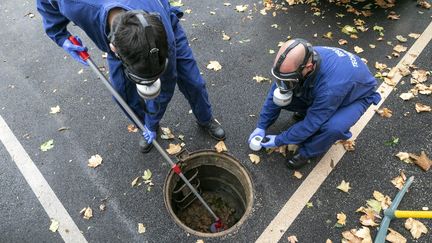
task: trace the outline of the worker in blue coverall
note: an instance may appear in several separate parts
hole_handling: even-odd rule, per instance
[[[355,124],[370,105],[379,103],[381,96],[375,91],[377,83],[367,66],[359,57],[347,51],[338,48],[319,46],[314,47],[304,39],[295,39],[287,42],[280,48],[271,71],[275,81],[271,87],[261,111],[257,127],[249,137],[249,144],[256,135],[265,138],[261,143],[264,148],[276,147],[284,145],[298,145],[297,151],[288,155],[286,161],[289,169],[297,169],[303,166],[310,160],[325,153],[337,140],[348,140],[352,135],[349,129]],[[294,112],[294,119],[296,123],[278,135],[266,135],[266,129],[273,124],[278,117],[282,109]]]
[[[170,6],[168,0],[76,0],[72,1],[58,0],[37,0],[37,8],[43,18],[43,26],[48,36],[80,63],[86,64],[76,53],[87,48],[73,44],[68,39],[71,35],[67,29],[68,22],[72,22],[86,32],[99,49],[109,54],[107,58],[110,72],[110,79],[113,86],[145,125],[146,129],[140,142],[140,151],[146,153],[151,149],[160,121],[174,92],[176,83],[188,101],[197,120],[198,125],[202,126],[214,139],[221,140],[225,139],[225,133],[222,127],[212,116],[212,111],[205,85],[205,81],[201,76],[184,31],[178,20],[184,15],[178,8]],[[149,90],[151,95],[147,97]]]

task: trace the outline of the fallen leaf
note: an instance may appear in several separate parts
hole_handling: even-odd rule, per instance
[[[334,243],[329,239],[327,239],[325,243]]]
[[[145,180],[150,180],[152,176],[152,172],[148,169],[144,171],[144,175],[141,177]]]
[[[100,206],[99,204],[99,210],[101,211],[105,211],[106,207],[106,205],[105,204],[101,204]]]
[[[333,33],[331,32],[327,32],[327,33],[323,35],[323,39],[324,38],[332,40],[333,38]]]
[[[415,33],[410,33],[408,36],[412,38],[417,39],[419,38],[421,34]]]
[[[392,202],[390,197],[386,195],[384,196],[381,192],[377,191],[374,191],[373,193],[373,197],[378,201],[381,203],[381,208],[385,210],[385,209],[389,208]]]
[[[392,243],[405,243],[407,242],[406,238],[396,231],[390,228],[387,229],[391,232],[386,236],[386,240]]]
[[[58,104],[57,106],[49,108],[51,109],[50,114],[55,114],[60,112],[60,108]]]
[[[188,9],[184,10],[184,13],[188,14],[192,13],[192,9]]]
[[[199,239],[195,242],[198,243],[203,243],[205,242],[201,239]]]
[[[399,97],[404,100],[406,101],[411,99],[415,97],[412,93],[408,92],[406,93],[402,93]]]
[[[218,61],[210,61],[208,65],[207,64],[207,69],[217,71],[221,69],[222,67]]]
[[[372,238],[370,234],[370,229],[368,227],[364,227],[364,226],[354,234],[357,235],[355,236],[362,238],[362,239],[361,243],[373,243]]]
[[[59,226],[59,222],[53,219],[51,219],[51,223],[49,229],[50,231],[55,232],[58,230]]]
[[[392,11],[391,11],[387,17],[387,18],[392,20],[396,20],[400,19],[400,15],[397,15],[396,12]]]
[[[180,7],[184,5],[181,0],[177,1],[171,0],[169,2],[171,6],[176,7]]]
[[[40,146],[41,151],[45,152],[53,148],[54,146],[54,141],[55,140],[51,139],[42,144]]]
[[[138,223],[138,233],[141,234],[145,233],[146,229],[143,223]]]
[[[376,110],[376,111],[381,117],[390,118],[392,115],[392,111],[390,109],[386,108],[384,108],[380,109]]]
[[[412,218],[408,218],[405,222],[405,228],[409,230],[410,230],[411,234],[412,235],[414,239],[416,239],[420,238],[422,233],[426,234],[428,231],[425,225],[421,222]]]
[[[358,33],[355,27],[349,25],[345,25],[342,29],[341,31],[346,34],[349,35],[356,33]]]
[[[369,46],[371,49],[375,49],[376,47],[377,46],[373,44],[369,44]]]
[[[174,144],[170,143],[168,149],[165,150],[169,153],[168,154],[172,155],[176,154],[181,151],[181,147],[180,144]]]
[[[306,205],[307,208],[312,208],[313,207],[313,203],[311,202],[307,202]]]
[[[431,8],[431,4],[426,0],[418,0],[417,3],[417,5],[421,6],[422,8],[429,9]]]
[[[176,138],[175,137],[171,130],[169,129],[171,128],[165,127],[161,127],[162,134],[161,135],[161,139],[167,140],[172,139]]]
[[[347,218],[346,214],[345,214],[342,212],[337,214],[337,220],[338,218],[337,223],[337,224],[344,225],[346,225],[346,218]]]
[[[225,4],[224,2],[224,6],[231,6],[231,3],[226,2]]]
[[[355,233],[358,231],[355,229],[350,229],[352,230],[342,232],[342,236],[343,236],[342,242],[353,243],[362,243],[362,239],[361,238],[356,236]]]
[[[360,211],[364,213],[365,214],[360,217],[360,223],[365,226],[376,226],[378,225],[375,221],[377,214],[375,210],[369,207],[367,208],[362,207]],[[378,204],[380,203],[378,202],[377,202]]]
[[[295,235],[291,235],[290,237],[289,235],[287,239],[289,243],[297,243],[298,241],[297,237]]]
[[[303,177],[302,173],[298,171],[294,171],[293,176],[297,178],[297,179],[301,179]]]
[[[397,45],[392,49],[395,51],[399,53],[404,52],[407,50],[407,47],[403,46],[398,44],[399,45]]]
[[[236,9],[237,12],[244,12],[248,7],[248,5],[237,5],[235,9]]]
[[[257,164],[260,163],[260,157],[257,155],[253,154],[249,154],[249,158],[253,164]]]
[[[353,140],[342,140],[338,142],[341,143],[346,151],[354,151],[355,149],[355,141]]]
[[[98,154],[92,156],[91,157],[88,161],[88,167],[95,168],[100,165],[102,164],[102,160],[103,160],[101,156]]]
[[[383,63],[375,62],[375,68],[381,71],[387,68],[387,65]]]
[[[133,124],[129,124],[127,127],[128,132],[134,132],[134,133],[138,132],[138,128]]]
[[[367,204],[371,209],[378,214],[380,213],[382,208],[381,204],[382,203],[377,200],[373,199],[369,199],[368,201],[367,199]]]
[[[406,181],[406,177],[403,171],[401,171],[399,176],[396,177],[392,179],[391,183],[397,188],[400,190],[402,189]]]
[[[417,113],[424,112],[428,112],[432,111],[432,108],[430,106],[419,103],[417,103],[415,104],[415,108],[417,112]]]
[[[227,35],[223,32],[222,33],[222,38],[224,41],[228,41],[232,38],[231,37]]]
[[[266,82],[268,82],[266,81],[270,82],[272,81],[268,78],[261,76],[255,75],[257,76],[253,77],[253,80],[255,80],[259,83]]]
[[[277,24],[272,24],[271,26],[272,28],[276,28],[277,30],[278,26]]]
[[[87,208],[83,208],[80,212],[80,214],[83,214],[83,218],[88,220],[93,217],[92,210],[90,207],[85,207]]]
[[[227,148],[224,142],[225,141],[219,141],[215,146],[216,151],[219,153],[226,151],[227,151]]]
[[[339,45],[345,45],[349,42],[347,40],[343,39],[339,39],[338,42]]]
[[[412,77],[411,81],[410,79],[411,84],[420,83],[426,82],[425,81],[429,78],[426,76],[430,75],[430,72],[425,70],[416,70],[411,73]]]
[[[354,50],[356,53],[360,53],[364,51],[361,47],[357,46],[356,47],[355,45]]]
[[[384,32],[383,34],[384,28],[381,26],[375,25],[373,28],[373,30],[378,32],[380,36],[384,36]]]
[[[410,158],[410,157],[409,153],[405,152],[397,152],[399,153],[395,155],[400,159],[400,160],[405,162],[406,163],[413,163]]]
[[[414,154],[410,153],[410,158],[414,159],[414,163],[419,166],[419,167],[425,171],[428,171],[430,168],[432,164],[432,161],[429,159],[424,151],[422,151],[420,155],[421,156],[418,156]]]
[[[82,69],[81,68],[78,72],[78,74],[82,74],[84,70]]]
[[[276,52],[274,50],[270,49],[269,52],[269,54],[274,54]]]
[[[136,186],[140,177],[136,177],[131,183],[132,188],[133,187]]]
[[[349,182],[345,182],[343,179],[339,186],[337,186],[337,190],[338,189],[344,192],[348,193],[349,190],[352,189],[349,184],[350,184]]]

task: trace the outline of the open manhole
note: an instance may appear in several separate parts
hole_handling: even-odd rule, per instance
[[[225,231],[214,233],[210,231],[211,224],[214,223],[214,219],[208,212],[198,199],[196,199],[178,175],[171,170],[166,179],[164,187],[164,201],[169,213],[176,223],[189,233],[204,237],[219,237],[234,232],[244,223],[252,208],[253,202],[253,187],[249,174],[243,166],[233,157],[224,153],[218,153],[212,150],[202,150],[187,154],[188,153],[179,155],[181,169],[184,174],[197,189],[201,195],[215,213],[222,221],[225,226]]]

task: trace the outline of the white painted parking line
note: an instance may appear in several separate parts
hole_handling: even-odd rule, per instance
[[[3,144],[24,177],[33,191],[50,218],[57,220],[60,223],[58,231],[65,242],[77,242],[82,243],[87,242],[86,240],[70,216],[53,191],[36,166],[15,136],[2,117],[0,115],[0,140]],[[50,234],[49,227],[50,225],[47,219],[46,231]]]
[[[306,204],[312,197],[346,152],[341,144],[337,144],[332,146],[294,193],[284,206],[259,237],[256,242],[278,242],[283,235],[303,209]],[[401,67],[403,65],[409,65],[413,63],[430,41],[432,37],[432,21],[422,34],[399,62],[395,68]],[[394,87],[383,82],[378,89],[382,97],[381,102],[376,106],[371,106],[360,119],[351,129],[353,135],[352,139],[355,139],[365,127],[375,113],[375,111],[386,99]],[[397,71],[392,80],[397,84],[402,77]]]

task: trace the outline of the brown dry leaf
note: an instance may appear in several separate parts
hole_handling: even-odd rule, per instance
[[[88,166],[92,168],[96,168],[98,166],[102,164],[102,160],[103,160],[101,156],[98,154],[92,156],[91,157],[88,161]]]
[[[381,192],[377,191],[374,191],[373,193],[373,197],[378,201],[381,203],[381,207],[382,209],[386,209],[389,208],[392,202],[390,197],[386,195],[385,197]]]
[[[395,51],[399,53],[404,52],[407,50],[407,47],[406,47],[402,45],[399,44],[397,45],[392,49]]]
[[[325,243],[334,243],[329,239],[327,239]]]
[[[291,235],[290,237],[289,235],[287,239],[289,243],[297,243],[298,241],[297,237],[295,235]]]
[[[376,47],[377,46],[373,44],[369,44],[369,46],[371,49],[375,49]]]
[[[48,113],[52,114],[55,114],[60,112],[60,108],[58,104],[57,106],[53,107],[50,108],[50,112]]]
[[[297,178],[297,179],[301,179],[303,177],[302,173],[298,171],[294,171],[293,176]]]
[[[222,33],[222,38],[224,41],[228,41],[232,38],[231,37],[227,35],[223,32]]]
[[[253,77],[253,80],[256,80],[257,83],[267,82],[271,82],[272,81],[268,78],[261,76],[257,75]]]
[[[382,108],[384,109],[379,109],[375,111],[382,117],[389,118],[392,116],[392,112],[391,110],[387,108]]]
[[[146,229],[143,223],[138,223],[138,233],[141,234],[145,233]]]
[[[128,132],[134,132],[134,133],[138,132],[138,128],[133,124],[129,124],[127,127]]]
[[[424,112],[428,112],[432,111],[432,108],[430,106],[419,103],[417,103],[415,104],[415,108],[417,112],[417,113]]]
[[[373,243],[372,238],[370,234],[370,229],[367,227],[363,227],[357,231],[354,235],[362,239],[361,243]]]
[[[224,142],[225,141],[219,141],[215,146],[216,151],[219,153],[226,151],[228,151],[226,146]]]
[[[409,230],[410,230],[411,234],[412,235],[414,239],[416,239],[420,238],[422,233],[426,234],[428,231],[425,225],[421,222],[412,218],[408,218],[405,222],[405,228]]]
[[[338,189],[344,192],[348,193],[349,190],[352,189],[349,184],[349,182],[345,182],[343,179],[339,186],[337,186],[337,190]]]
[[[390,228],[387,229],[391,232],[386,236],[386,240],[392,243],[405,243],[407,242],[406,238],[396,231]]]
[[[410,75],[408,74],[412,74],[411,73],[408,67],[404,65],[402,65],[402,66],[397,69],[399,69],[399,73],[404,77]]]
[[[339,39],[338,42],[339,45],[345,45],[349,42],[347,40],[343,39]]]
[[[375,222],[376,216],[377,216],[375,210],[371,208],[364,208],[363,210],[364,216],[363,214],[360,218],[360,223],[365,226],[377,226],[379,225]]]
[[[420,155],[421,156],[418,156],[414,154],[410,153],[410,158],[414,159],[414,163],[419,166],[419,167],[425,171],[428,171],[430,168],[432,164],[432,161],[429,159],[424,151],[422,151]]]
[[[418,0],[417,3],[418,5],[422,7],[422,8],[429,9],[431,8],[431,4],[426,0]]]
[[[410,93],[412,92],[408,92],[406,93],[402,93],[399,97],[404,100],[406,101],[411,99],[415,97],[414,94]]]
[[[387,65],[383,63],[375,62],[375,68],[381,71],[387,68]]]
[[[221,69],[222,67],[218,61],[210,61],[208,65],[207,64],[207,69],[217,71]]]
[[[345,215],[342,211],[341,213],[338,213],[337,216],[337,223],[341,225],[346,225],[346,217],[347,219],[346,213]]]
[[[93,217],[92,210],[90,207],[87,207],[83,208],[80,212],[80,214],[83,214],[83,218],[88,220]]]
[[[400,190],[402,189],[406,181],[406,177],[403,171],[401,171],[399,176],[396,177],[392,179],[391,183],[397,188]]]
[[[361,47],[357,46],[355,46],[354,49],[355,52],[358,53],[362,53],[364,51]]]
[[[161,127],[162,135],[161,133],[161,138],[165,140],[174,139],[175,137],[171,130],[169,129],[171,128],[165,127]]]
[[[342,140],[338,143],[341,143],[346,151],[354,151],[355,149],[355,141],[353,140]]]
[[[399,16],[396,12],[392,11],[391,11],[387,17],[387,18],[392,20],[396,20],[400,19],[400,14]]]
[[[171,155],[177,154],[177,153],[181,151],[182,148],[180,144],[174,144],[170,143],[168,149],[166,149],[167,153]]]
[[[361,238],[356,236],[355,233],[358,231],[355,229],[350,229],[352,230],[342,232],[343,239],[342,242],[353,243],[362,243],[362,239]],[[347,241],[344,241],[345,240]]]
[[[391,86],[395,86],[396,84],[395,80],[391,79],[392,78],[385,77],[384,80],[385,83]]]
[[[411,83],[422,83],[426,81],[428,77],[426,76],[430,75],[430,72],[425,70],[419,69],[420,70],[416,70],[411,73],[414,80],[411,80]]]
[[[253,164],[257,164],[260,163],[260,157],[257,155],[253,154],[249,154],[249,158]]]

